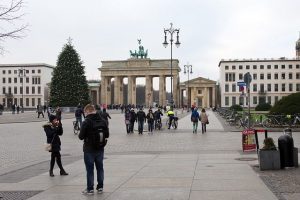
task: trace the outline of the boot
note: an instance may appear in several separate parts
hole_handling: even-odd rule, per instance
[[[70,175],[66,172],[65,171],[64,169],[60,171],[60,175],[63,176]]]
[[[54,177],[53,170],[49,170],[49,175],[50,177]]]

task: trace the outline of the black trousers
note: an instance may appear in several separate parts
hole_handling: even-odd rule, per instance
[[[64,170],[62,164],[61,159],[61,155],[59,151],[54,151],[56,152],[51,152],[51,156],[50,167],[50,171],[53,171],[55,163],[55,160],[57,164],[61,171],[63,171]]]

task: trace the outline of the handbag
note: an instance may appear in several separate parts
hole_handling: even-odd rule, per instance
[[[209,121],[207,120],[206,124],[209,124]]]
[[[51,139],[51,143],[45,143],[44,146],[45,151],[49,151],[48,152],[52,151],[52,144],[56,135],[54,135],[52,141]]]
[[[130,121],[129,120],[125,120],[125,124],[128,125],[130,124]]]

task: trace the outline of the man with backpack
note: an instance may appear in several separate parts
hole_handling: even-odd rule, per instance
[[[96,189],[99,193],[103,193],[104,172],[103,165],[104,151],[104,147],[107,143],[107,139],[105,139],[109,137],[109,130],[106,121],[98,114],[97,114],[94,106],[90,104],[85,106],[84,111],[86,117],[82,125],[79,135],[79,139],[84,141],[83,147],[84,157],[84,161],[86,169],[87,175],[87,188],[81,193],[84,194],[90,195],[94,194],[94,165],[96,166],[97,176],[97,185]]]

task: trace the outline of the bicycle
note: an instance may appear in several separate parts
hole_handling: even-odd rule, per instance
[[[77,121],[73,121],[73,131],[76,136],[79,132],[80,130],[80,129],[79,125]]]
[[[300,114],[295,114],[294,116],[294,120],[293,118],[291,122],[293,122],[290,124],[290,127],[296,127],[300,126]]]
[[[175,129],[177,129],[178,125],[178,117],[174,117],[171,123],[171,126]],[[167,119],[166,124],[166,126],[169,126],[169,119]]]
[[[155,129],[156,129],[160,130],[162,127],[161,119],[157,119],[159,120],[155,120]]]

